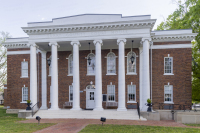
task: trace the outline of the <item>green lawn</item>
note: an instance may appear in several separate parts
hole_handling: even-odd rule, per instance
[[[19,123],[18,121],[26,120],[22,118],[18,118],[17,115],[18,114],[6,114],[6,109],[3,109],[3,106],[0,106],[0,133],[11,133],[16,132],[29,133],[48,127],[54,125],[53,123],[47,123],[38,125],[37,123]]]
[[[200,127],[200,124],[186,124],[184,125],[196,127]]]
[[[109,125],[105,124],[104,126],[98,125],[90,125],[86,126],[83,130],[80,131],[80,133],[198,133],[198,132],[200,133],[200,129],[190,128],[172,127],[166,127],[152,126],[148,126],[130,125]]]

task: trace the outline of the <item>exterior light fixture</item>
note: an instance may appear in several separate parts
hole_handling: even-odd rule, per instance
[[[87,60],[88,60],[88,64],[90,65],[91,64],[91,60],[90,55]],[[90,49],[90,41],[89,43],[89,51]]]
[[[100,121],[102,121],[102,125],[103,127],[103,122],[106,122],[106,118],[105,117],[101,117]]]
[[[51,59],[49,57],[47,60],[48,65],[50,66],[51,64]]]
[[[132,55],[130,59],[131,59],[132,65],[134,63],[134,59],[135,59],[133,55],[133,50],[132,52],[133,46],[134,39],[133,41],[132,39],[132,50],[131,48]]]
[[[38,120],[38,126],[40,123],[41,118],[38,116],[36,116],[36,120]]]

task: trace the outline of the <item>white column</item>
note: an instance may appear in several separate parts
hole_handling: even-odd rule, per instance
[[[30,98],[32,105],[30,106],[34,106],[37,102],[37,70],[36,55],[36,49],[37,45],[34,43],[30,44],[29,43],[30,49]]]
[[[73,106],[71,110],[81,110],[80,105],[80,82],[79,67],[79,47],[81,46],[79,41],[73,41],[74,42],[71,42],[72,47],[73,45]]]
[[[118,57],[119,55],[118,66],[118,106],[117,111],[127,111],[125,104],[125,58],[124,47],[126,43],[126,39],[119,39],[118,38],[117,43],[119,47],[118,50],[119,52]]]
[[[51,106],[50,110],[57,110],[59,109],[58,104],[58,66],[57,51],[57,47],[59,47],[58,43],[56,42],[53,42],[49,43],[49,46],[51,46],[51,67],[52,65],[51,70],[51,93],[52,91],[50,98],[51,96],[52,101],[51,99]]]
[[[46,67],[47,67],[46,64],[47,61],[46,56],[46,51],[41,51],[41,57],[42,71],[42,82],[41,80],[42,84],[42,95],[41,93],[42,97],[42,105],[40,109],[47,109],[47,74],[46,70],[47,72]]]
[[[151,41],[151,38],[142,38],[141,44],[142,42],[143,46],[143,55],[142,64],[143,62],[142,67],[142,105],[143,103],[141,110],[143,111],[147,111],[147,106],[144,104],[147,103],[147,99],[150,98],[150,80],[149,65],[149,45],[150,45],[149,41]]]
[[[143,103],[142,98],[142,68],[143,64],[142,66],[143,62],[142,64],[143,58],[143,47],[139,47],[139,89],[140,99],[139,103],[140,105],[140,109],[142,109],[143,105],[143,104],[142,101]]]
[[[102,69],[101,56],[101,52],[102,40],[94,40],[93,42],[95,46],[95,68],[96,66],[95,71],[95,106],[94,111],[101,111],[103,110],[102,105]]]

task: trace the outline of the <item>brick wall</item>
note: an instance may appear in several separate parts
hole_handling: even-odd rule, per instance
[[[152,70],[153,76],[152,75],[153,95],[153,102],[159,103],[160,102],[164,102],[164,85],[167,85],[168,81],[172,86],[173,84],[174,103],[177,104],[187,103],[191,102],[191,59],[192,61],[191,53],[191,49],[153,49],[153,58],[152,62],[153,66]],[[25,109],[27,104],[21,103],[22,99],[22,88],[25,84],[29,89],[29,99],[30,97],[30,84],[29,86],[30,78],[30,70],[29,73],[29,78],[21,78],[21,62],[25,59],[29,64],[29,71],[30,69],[30,55],[25,54],[21,55],[8,55],[8,65],[7,98],[6,103],[10,108],[21,109]],[[69,101],[69,85],[72,85],[73,77],[68,75],[68,57],[71,53],[71,51],[59,51],[58,54],[58,95],[59,107],[62,108],[64,102]],[[80,90],[83,91],[80,95],[80,105],[82,109],[86,108],[86,91],[84,91],[91,80],[95,85],[95,76],[87,76],[87,59],[84,58],[90,53],[89,49],[84,51],[80,51],[79,55],[80,65]],[[106,75],[107,71],[107,59],[105,58],[110,51],[111,50],[102,50],[102,93],[107,95],[107,86],[111,81],[114,86],[115,84],[115,95],[116,103],[118,100],[118,58],[116,58],[116,75]],[[136,101],[139,101],[139,51],[136,47],[133,51],[134,51],[138,57],[136,57],[136,71],[137,75],[125,75],[126,82],[126,106],[130,105],[132,104],[127,103],[127,85],[130,85],[132,81],[135,86],[136,84]],[[173,68],[174,76],[164,76],[164,57],[168,57],[168,53],[173,59]],[[39,85],[38,94],[39,95],[38,99],[41,104],[41,54],[39,54],[38,60],[40,64],[38,65],[39,75],[38,81]],[[47,76],[47,104],[50,108],[50,91],[51,77]],[[118,50],[113,48],[112,52],[118,57]],[[127,58],[125,58],[125,74],[127,73]],[[130,49],[125,49],[125,57],[129,51],[130,53]],[[51,53],[47,51],[47,58],[49,58]],[[49,67],[47,63],[47,75],[49,74]],[[105,102],[103,102],[103,106],[105,109]],[[92,52],[95,53],[95,51]]]

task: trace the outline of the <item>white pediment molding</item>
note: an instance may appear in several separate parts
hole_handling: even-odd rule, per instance
[[[77,25],[64,25],[52,26],[28,27],[22,27],[23,31],[29,35],[34,34],[42,34],[59,33],[76,32],[82,32],[95,31],[116,30],[120,30],[125,29],[123,30],[130,29],[147,28],[152,29],[155,23],[155,20],[153,19],[150,20],[140,21],[125,22],[113,23],[104,24],[106,23],[97,24]]]
[[[12,43],[8,44],[3,44],[4,47],[9,48],[29,48],[28,43]]]

